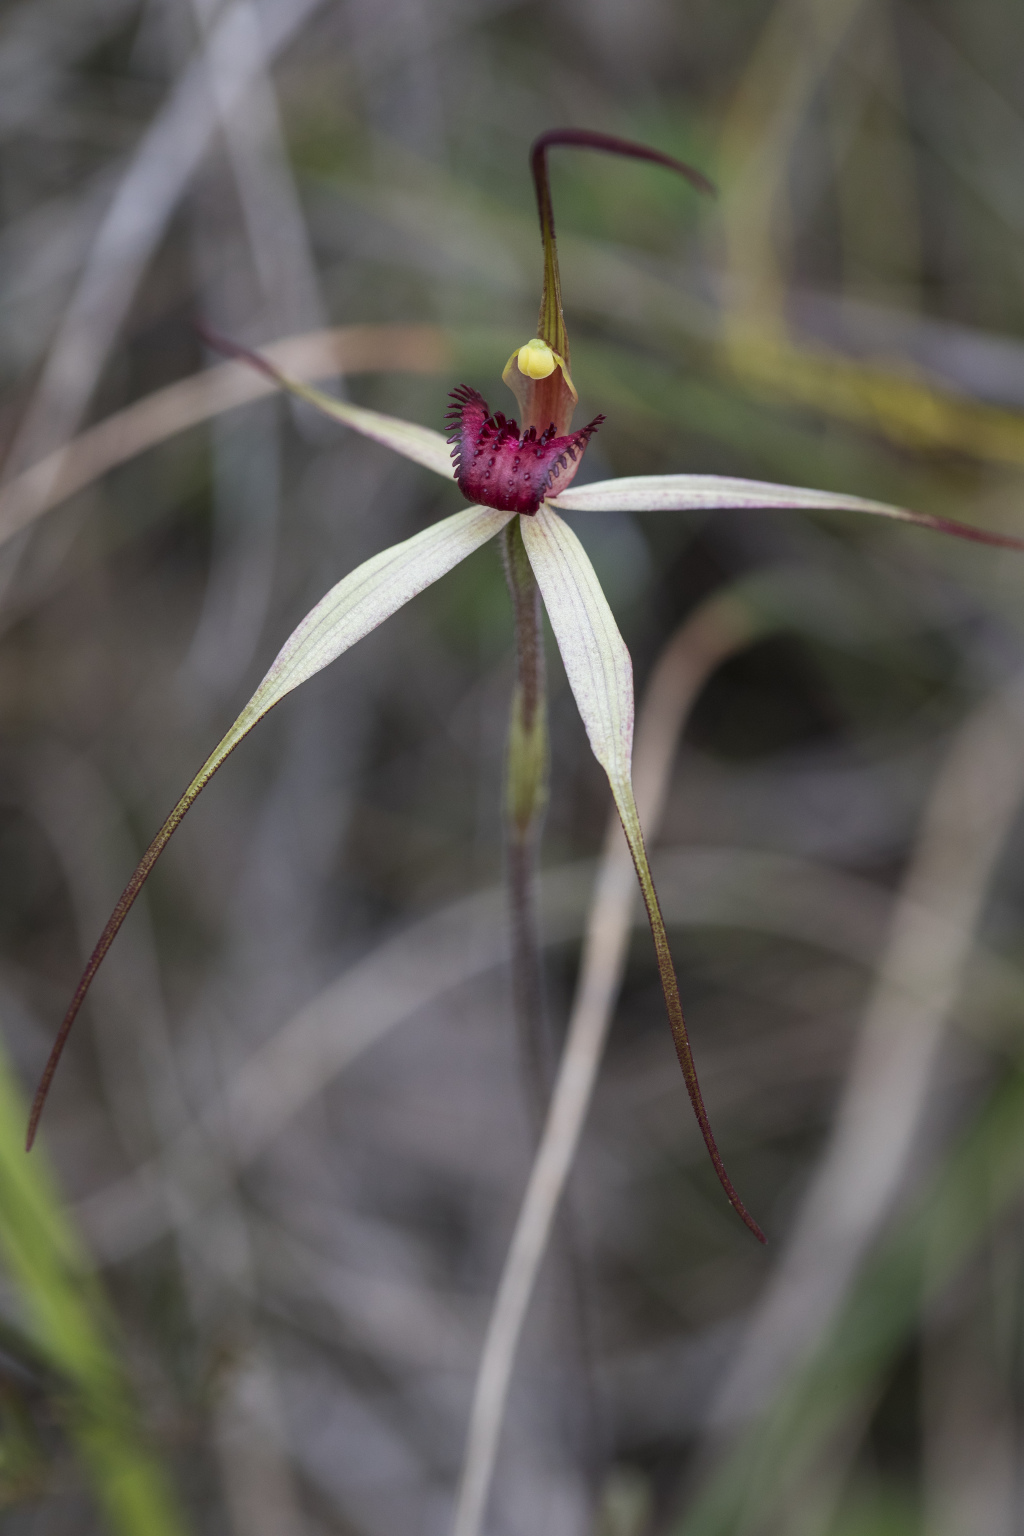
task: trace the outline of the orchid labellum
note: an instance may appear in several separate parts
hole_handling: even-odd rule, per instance
[[[249,702],[180,798],[134,872],[88,961],[56,1040],[33,1104],[29,1130],[30,1146],[61,1052],[94,976],[155,862],[186,813],[221,764],[271,708],[491,538],[501,537],[516,623],[518,675],[513,701],[507,764],[507,814],[514,913],[527,914],[532,863],[546,792],[547,756],[540,609],[542,599],[594,754],[605,770],[633,859],[650,924],[676,1053],[704,1141],[728,1200],[757,1237],[765,1239],[728,1178],[712,1134],[698,1082],[662,916],[650,871],[631,785],[633,689],[631,659],[586,552],[558,513],[743,508],[829,509],[885,516],[997,546],[1024,548],[1024,541],[851,496],[732,478],[678,474],[613,479],[571,489],[588,442],[604,418],[572,431],[576,397],[563,311],[547,167],[548,149],[563,144],[641,159],[676,171],[701,191],[712,190],[698,171],[657,151],[601,134],[554,129],[535,140],[531,155],[544,255],[543,293],[536,334],[512,354],[502,376],[517,400],[521,424],[491,410],[480,394],[465,386],[453,390],[449,440],[431,429],[348,404],[282,375],[265,360],[227,342],[213,344],[271,375],[279,385],[334,418],[449,480],[453,476],[472,505],[371,558],[332,588],[292,633]]]

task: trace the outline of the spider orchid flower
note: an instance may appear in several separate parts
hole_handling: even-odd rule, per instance
[[[333,418],[450,481],[453,476],[471,505],[369,559],[330,590],[291,634],[251,699],[193,779],[148,848],[119,900],[84,970],[44,1071],[31,1111],[28,1140],[30,1147],[64,1043],[94,977],[159,854],[214,773],[268,711],[487,541],[501,536],[516,616],[520,668],[510,733],[508,801],[510,823],[525,836],[542,808],[547,763],[537,593],[543,601],[593,753],[607,775],[633,860],[649,920],[674,1044],[693,1109],[719,1180],[737,1213],[760,1240],[765,1238],[728,1178],[714,1139],[699,1086],[669,947],[630,782],[634,704],[631,659],[587,555],[559,513],[733,508],[838,510],[888,517],[995,546],[1024,549],[1024,541],[854,496],[734,478],[687,474],[627,477],[571,488],[588,442],[603,418],[571,431],[577,393],[571,377],[547,169],[547,150],[560,144],[652,161],[678,173],[701,191],[714,191],[699,171],[654,150],[602,134],[560,128],[539,136],[531,151],[544,257],[543,288],[537,333],[512,354],[502,376],[518,401],[523,426],[490,409],[480,394],[464,385],[451,392],[450,435],[343,402],[283,375],[263,358],[222,339],[207,337],[217,349],[247,362]]]

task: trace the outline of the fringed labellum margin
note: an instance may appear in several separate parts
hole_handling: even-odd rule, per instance
[[[587,442],[604,419],[601,415],[572,435],[557,436],[553,421],[539,435],[536,426],[530,424],[520,436],[518,424],[499,412],[492,414],[481,394],[465,385],[450,392],[453,403],[449,416],[455,479],[469,501],[496,509],[534,515],[560,475],[559,491],[567,487],[574,477]]]

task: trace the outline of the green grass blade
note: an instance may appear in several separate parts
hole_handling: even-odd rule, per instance
[[[21,1140],[26,1105],[0,1049],[0,1259],[18,1291],[25,1333],[63,1383],[67,1394],[68,1431],[113,1536],[182,1536],[186,1529],[168,1485],[141,1432],[139,1410],[114,1347],[112,1319],[87,1258],[66,1215],[59,1192],[43,1157],[27,1157]]]

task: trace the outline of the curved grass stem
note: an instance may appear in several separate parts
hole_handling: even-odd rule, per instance
[[[581,1136],[623,973],[636,896],[633,856],[616,819],[611,823],[590,909],[580,969],[568,1033],[543,1132],[491,1313],[476,1382],[452,1536],[481,1536],[512,1373],[524,1322]],[[728,592],[709,601],[683,625],[665,649],[646,690],[638,724],[635,773],[640,810],[653,832],[660,819],[679,736],[694,701],[709,676],[723,660],[751,641],[764,628],[762,616],[735,595]],[[664,927],[655,897],[653,904],[664,938]],[[638,813],[630,790],[633,819]]]

